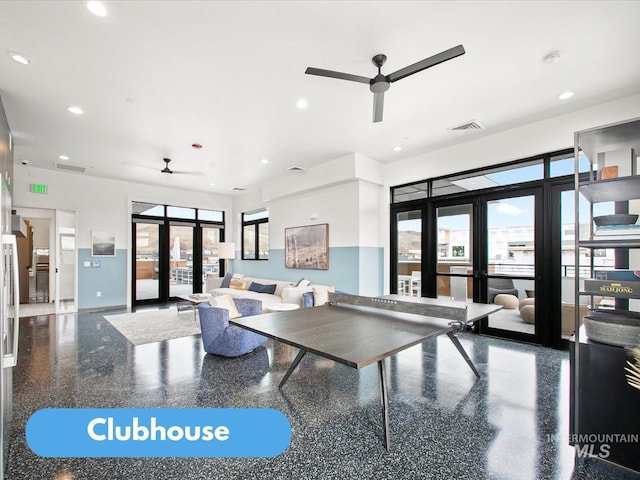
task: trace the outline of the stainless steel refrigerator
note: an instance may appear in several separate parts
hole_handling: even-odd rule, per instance
[[[11,213],[12,201],[13,167],[13,143],[3,106],[0,98],[0,174],[2,175],[0,201],[0,226],[2,257],[0,261],[0,321],[2,325],[2,341],[0,345],[0,356],[2,363],[0,370],[1,397],[0,412],[0,437],[2,444],[0,451],[0,479],[4,479],[8,454],[13,396],[12,384],[13,370],[17,363],[19,324],[19,293],[18,262],[16,238],[12,233]]]

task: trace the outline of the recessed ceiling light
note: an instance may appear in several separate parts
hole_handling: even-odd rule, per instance
[[[567,91],[562,93],[558,96],[558,99],[564,100],[565,99],[571,98],[574,94],[575,93],[571,91]]]
[[[72,113],[76,115],[80,115],[84,113],[84,112],[80,107],[76,106],[70,106],[66,109],[71,113]]]
[[[95,0],[90,0],[86,2],[86,8],[93,14],[99,17],[107,17],[107,12],[106,8],[102,2]]]
[[[211,186],[215,186],[217,184],[213,183],[208,184]]]
[[[32,62],[31,61],[27,56],[17,52],[10,52],[9,54],[10,58],[19,63],[24,65],[28,65]]]
[[[270,161],[266,158],[262,158],[261,161],[262,164],[268,164],[269,162]]]
[[[397,152],[401,151],[402,149],[402,147],[400,146],[397,146],[393,147],[393,150]]]
[[[543,62],[546,64],[554,64],[558,62],[560,58],[560,53],[556,51],[557,52],[552,52],[547,55],[543,58]]]
[[[61,160],[69,160],[69,157],[66,155],[59,155],[58,159],[59,158]]]
[[[304,99],[299,99],[296,103],[296,107],[299,109],[306,109],[308,106],[308,102]]]

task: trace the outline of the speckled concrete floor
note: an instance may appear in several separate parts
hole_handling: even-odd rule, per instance
[[[458,335],[483,377],[478,381],[446,337],[417,346],[392,357],[387,361],[392,449],[386,452],[381,441],[380,408],[377,368],[374,364],[359,371],[308,354],[281,392],[277,386],[297,350],[273,342],[239,359],[224,359],[204,354],[199,336],[133,347],[96,312],[77,315],[32,317],[21,320],[19,364],[14,371],[13,423],[6,479],[16,479],[302,479],[635,479],[640,478],[596,460],[581,461],[574,467],[574,449],[567,445],[569,364],[567,353],[468,334]],[[37,457],[25,443],[25,425],[32,412],[45,407],[179,407],[202,408],[231,407],[268,407],[282,410],[293,427],[290,447],[279,457],[267,459],[54,459]]]

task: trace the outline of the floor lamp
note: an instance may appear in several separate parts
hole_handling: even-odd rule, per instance
[[[218,248],[218,257],[224,261],[231,259],[235,259],[235,242],[220,242]],[[224,272],[227,273],[227,265],[225,262],[223,265]]]

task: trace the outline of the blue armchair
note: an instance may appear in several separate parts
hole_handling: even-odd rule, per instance
[[[245,329],[229,324],[229,310],[223,308],[210,306],[209,302],[202,302],[198,307],[200,323],[204,348],[207,353],[228,357],[237,357],[252,351],[265,343],[267,338]],[[262,301],[253,299],[233,299],[234,303],[241,316],[250,316],[262,313]]]

